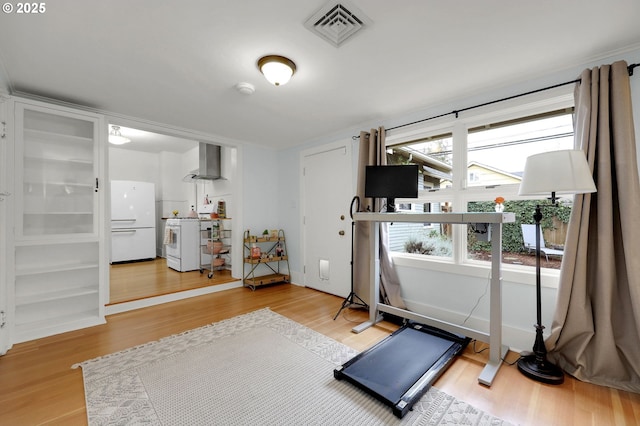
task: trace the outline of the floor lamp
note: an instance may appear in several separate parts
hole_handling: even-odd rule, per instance
[[[596,189],[584,152],[580,150],[562,150],[547,152],[529,156],[526,161],[523,177],[520,186],[519,195],[551,195],[551,205],[556,205],[556,196],[563,194],[595,193]],[[521,357],[517,363],[518,368],[526,377],[548,384],[561,384],[564,380],[564,375],[561,369],[547,360],[547,352],[543,336],[543,328],[541,314],[541,254],[540,247],[542,211],[542,206],[537,204],[533,218],[536,226],[536,293],[537,311],[536,336],[533,348],[533,354]]]

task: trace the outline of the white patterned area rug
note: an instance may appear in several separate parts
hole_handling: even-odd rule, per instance
[[[267,309],[256,311],[76,365],[82,367],[89,425],[350,425],[507,425],[502,421],[432,387],[402,420],[394,416],[391,409],[349,383],[334,379],[333,370],[357,354],[355,350]]]

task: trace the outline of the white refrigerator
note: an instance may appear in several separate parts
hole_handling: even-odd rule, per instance
[[[155,205],[155,189],[153,183],[132,181],[111,181],[111,262],[121,262],[148,259],[156,258]]]

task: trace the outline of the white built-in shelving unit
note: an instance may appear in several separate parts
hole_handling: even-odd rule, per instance
[[[100,213],[100,206],[105,202],[102,192],[104,169],[100,132],[106,133],[103,116],[29,100],[16,100],[13,105],[15,168],[15,195],[14,201],[15,223],[13,245],[14,250],[12,299],[10,321],[12,328],[12,342],[16,343],[80,328],[103,323],[105,291],[104,219]]]

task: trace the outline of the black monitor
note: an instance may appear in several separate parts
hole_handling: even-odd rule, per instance
[[[365,173],[365,197],[374,198],[386,198],[387,202],[387,212],[395,212],[395,198],[418,198],[418,183],[419,169],[418,165],[384,165],[382,166],[366,166]]]

